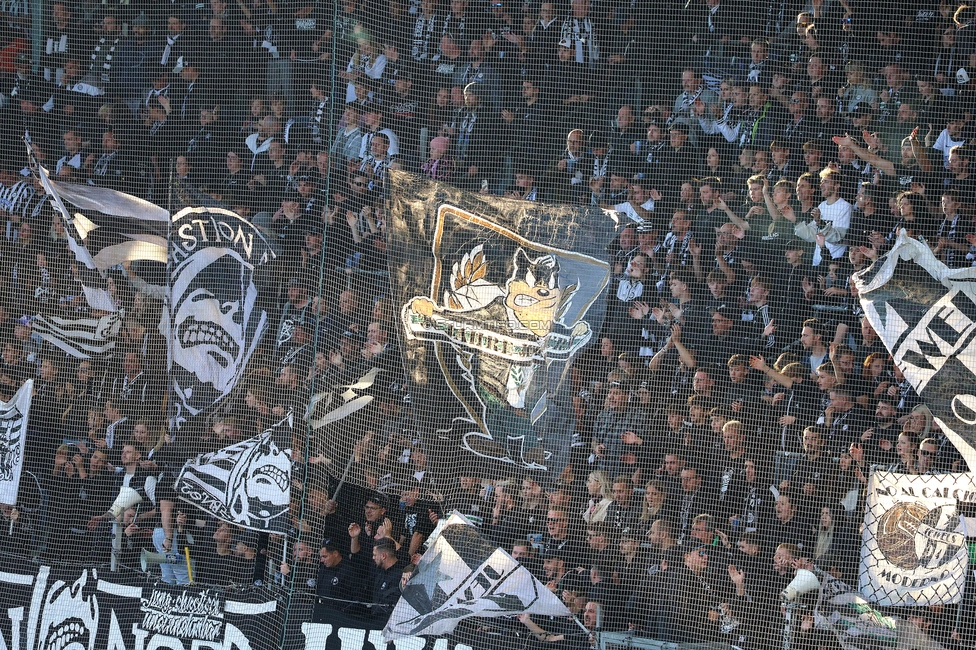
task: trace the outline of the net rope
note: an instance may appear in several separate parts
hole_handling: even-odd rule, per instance
[[[966,337],[976,312],[963,305],[906,357],[882,303],[914,327],[949,286],[902,256],[896,300],[859,295],[855,274],[878,268],[903,232],[955,273],[976,266],[976,183],[971,175],[976,9],[956,2],[741,0],[638,1],[250,0],[157,3],[5,0],[0,12],[0,401],[32,395],[27,422],[0,408],[7,438],[0,456],[0,581],[37,587],[2,602],[72,615],[39,585],[60,581],[124,599],[152,633],[215,641],[201,621],[219,620],[223,643],[231,626],[254,647],[374,647],[397,602],[422,609],[405,584],[426,585],[435,613],[442,582],[471,564],[476,548],[503,549],[573,614],[467,618],[455,630],[401,643],[511,649],[600,647],[877,648],[973,648],[975,594],[965,522],[973,497],[963,445],[943,430],[945,405],[969,390],[972,372],[949,384],[947,401],[918,386],[906,363],[976,365]],[[454,512],[484,539],[433,571],[425,543]],[[93,645],[112,632],[105,603],[90,625]],[[0,625],[0,641],[29,630],[30,618]],[[550,292],[560,300],[551,313],[524,315]],[[105,189],[143,200],[107,204]],[[11,495],[1,485],[18,471],[21,482]]]

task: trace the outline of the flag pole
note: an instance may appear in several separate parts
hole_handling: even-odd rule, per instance
[[[350,456],[347,462],[342,475],[335,491],[331,498],[332,501],[337,501],[338,496],[348,477],[348,475],[355,458],[355,451]]]
[[[191,558],[189,546],[185,546],[184,551],[186,562],[188,574],[188,579],[190,584],[194,583],[193,571],[191,562]]]
[[[570,615],[572,619],[580,628],[584,633],[588,636],[595,632],[587,629],[583,623],[573,614]]]

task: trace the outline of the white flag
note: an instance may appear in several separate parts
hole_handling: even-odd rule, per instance
[[[386,640],[418,635],[435,636],[450,634],[461,620],[471,617],[500,617],[525,613],[555,616],[571,616],[570,612],[558,597],[506,552],[488,542],[475,527],[458,515],[454,513],[424,554],[410,580],[406,585],[383,633]]]
[[[976,494],[976,488],[969,474],[946,474],[934,476],[905,475],[886,472],[874,472],[869,482],[859,581],[859,589],[864,598],[883,606],[919,606],[960,602],[969,557],[964,523],[956,508],[957,501],[972,501]]]
[[[959,450],[971,470],[976,471],[976,319],[976,266],[950,269],[935,256],[927,244],[909,237],[902,231],[888,255],[854,276],[860,300],[866,316],[908,381],[931,411],[941,429]]]
[[[113,353],[122,323],[122,316],[119,312],[113,311],[107,315],[97,318],[65,318],[54,316],[39,315],[34,319],[32,332],[71,356],[80,359],[88,359],[109,356]]]
[[[16,504],[21,473],[24,459],[25,441],[29,410],[33,392],[33,380],[27,380],[9,402],[0,402],[0,503],[12,505]]]
[[[293,418],[290,413],[285,419],[258,435],[210,453],[201,455],[185,464],[174,486],[179,498],[224,521],[255,531],[279,534],[287,532],[290,521],[288,516],[291,500],[291,451]]]

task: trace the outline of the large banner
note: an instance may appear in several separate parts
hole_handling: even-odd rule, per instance
[[[181,499],[220,519],[245,528],[262,532],[285,533],[290,525],[289,517],[291,476],[292,416],[256,436],[187,462],[177,479],[175,490]]]
[[[968,474],[948,474],[933,476],[904,475],[887,472],[874,472],[869,482],[859,581],[860,592],[871,601],[883,606],[919,606],[960,602],[969,558],[964,523],[957,510],[957,502],[976,499],[976,487]]]
[[[257,589],[236,593],[215,591],[194,587],[134,584],[120,575],[96,569],[40,567],[0,570],[0,647],[10,650],[53,650],[70,648],[76,650],[144,650],[150,648],[213,650],[271,650],[280,647],[280,603],[264,590]]]
[[[170,250],[170,300],[160,322],[160,332],[169,343],[169,366],[176,412],[172,421],[177,427],[188,418],[199,413],[230,393],[236,385],[269,326],[270,314],[259,300],[255,271],[277,257],[274,248],[266,233],[235,213],[221,208],[197,207],[184,209],[173,216]]]
[[[371,646],[381,650],[387,647],[381,631],[358,626],[354,620],[341,617],[332,618],[327,611],[313,616],[314,598],[304,593],[290,598],[284,593],[264,586],[239,589],[148,584],[144,575],[71,567],[25,566],[11,558],[0,558],[0,648],[7,650],[282,650],[362,650]],[[446,638],[403,637],[395,640],[396,650],[449,650],[472,650],[471,646]]]
[[[33,380],[28,378],[9,402],[0,402],[0,503],[14,505],[18,503],[17,498],[25,450],[25,438],[33,390]]]
[[[950,269],[934,256],[928,246],[905,235],[903,230],[892,249],[885,257],[857,275],[855,279],[865,313],[898,366],[932,412],[942,429],[961,452],[971,470],[976,470],[976,286],[976,267]]]
[[[478,455],[482,469],[488,459],[540,470],[557,461],[551,454],[568,449],[573,420],[569,417],[568,364],[597,334],[604,314],[604,294],[611,274],[605,248],[614,236],[616,223],[610,214],[596,207],[552,206],[469,193],[403,172],[391,172],[393,187],[390,264],[391,280],[402,327],[406,371],[414,404],[437,405],[437,409],[418,409],[421,427],[445,443],[449,454]]]

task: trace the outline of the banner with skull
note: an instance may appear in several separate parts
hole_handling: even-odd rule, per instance
[[[976,500],[976,485],[969,474],[948,474],[928,476],[905,475],[886,472],[874,472],[869,482],[859,579],[859,590],[868,600],[883,606],[919,606],[960,602],[969,558],[964,523],[956,508],[959,501],[968,502]]]
[[[160,332],[169,344],[169,369],[174,395],[174,423],[177,427],[229,394],[237,384],[269,326],[270,315],[259,299],[255,276],[259,268],[275,259],[276,255],[270,236],[242,217],[226,209],[213,207],[195,207],[181,210],[173,216],[169,257],[171,299],[160,323]]]
[[[131,573],[115,573],[92,568],[34,566],[29,569],[5,559],[0,565],[0,646],[12,650],[82,650],[154,648],[248,648],[254,650],[268,650],[281,647],[280,604],[269,591],[255,588],[240,591],[209,589],[190,586],[146,585],[144,578]]]
[[[390,172],[394,187],[390,223],[390,273],[400,324],[409,389],[413,403],[438,407],[418,409],[420,428],[454,458],[457,451],[481,468],[520,466],[534,471],[565,465],[565,458],[556,457],[569,449],[572,432],[568,374],[569,363],[596,336],[601,326],[610,271],[605,252],[617,225],[613,215],[591,206],[553,206],[468,193],[453,187],[400,172]]]
[[[286,533],[290,525],[288,514],[290,504],[292,428],[292,416],[256,436],[187,462],[176,481],[175,490],[181,499],[220,519],[245,528],[261,532]]]
[[[25,439],[33,390],[33,379],[28,379],[9,402],[0,402],[0,504],[14,505],[18,503],[17,498],[25,450]]]

